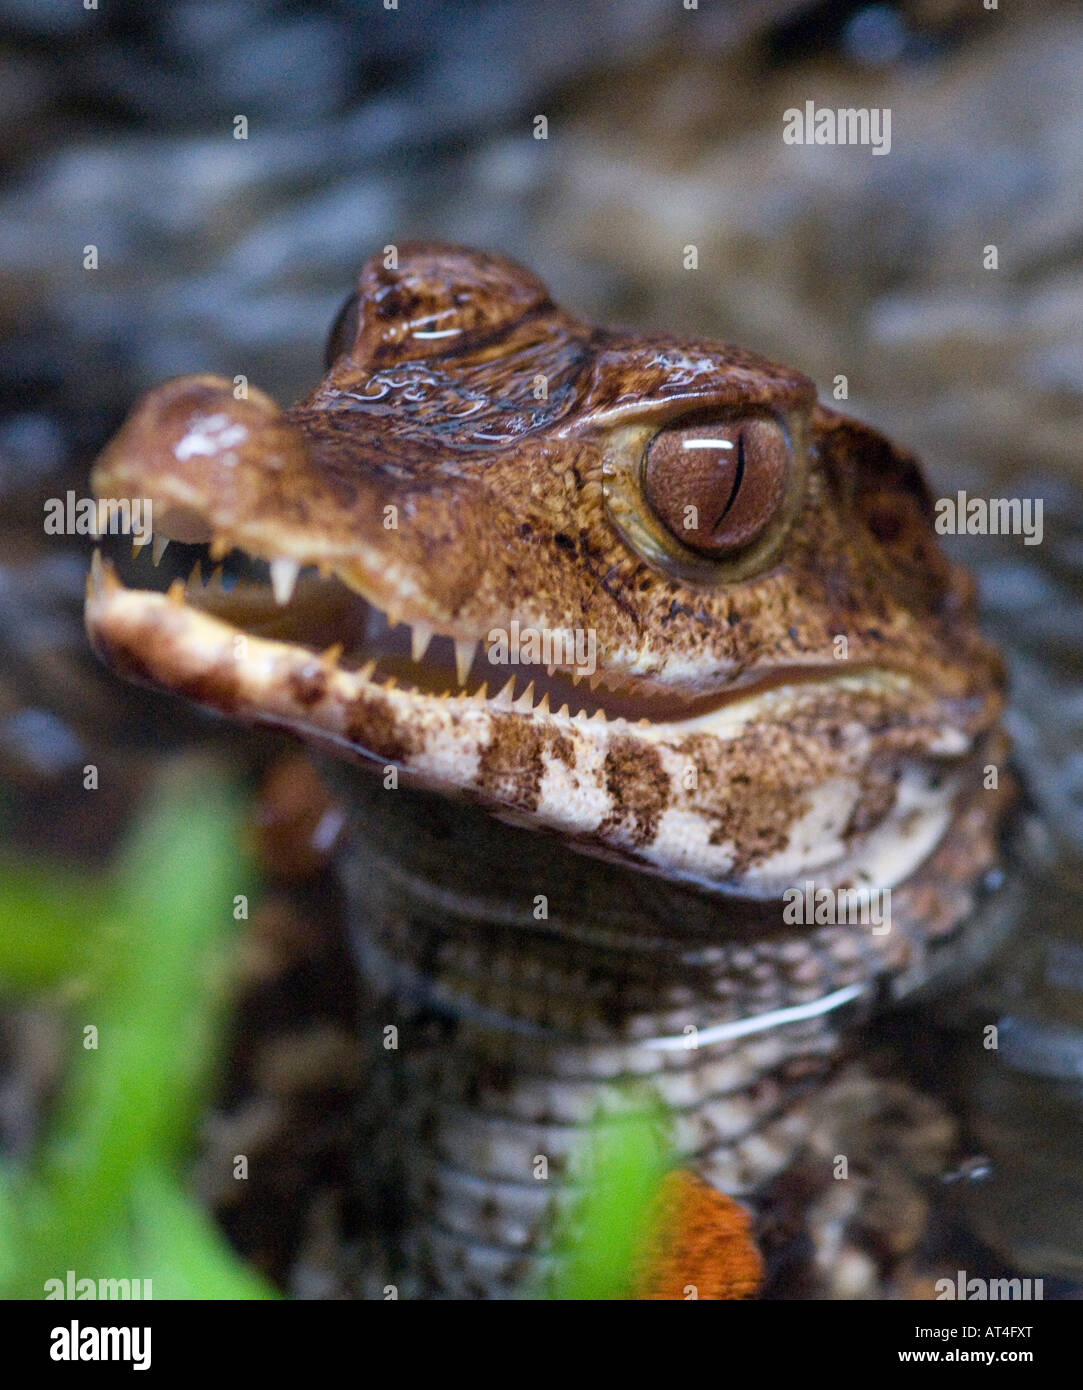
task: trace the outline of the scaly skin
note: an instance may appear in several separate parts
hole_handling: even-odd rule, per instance
[[[270,561],[281,604],[262,585],[231,594],[176,584],[168,595],[124,586],[98,562],[88,588],[87,625],[95,647],[117,670],[243,720],[290,730],[341,760],[383,768],[379,783],[352,776],[358,829],[343,871],[356,897],[360,956],[379,997],[400,1010],[403,1039],[397,1154],[417,1201],[403,1241],[415,1289],[483,1294],[520,1289],[560,1201],[531,1178],[533,1155],[552,1154],[558,1178],[579,1128],[619,1076],[650,1075],[674,1114],[675,1148],[722,1189],[751,1196],[801,1142],[803,1083],[831,1059],[848,1006],[870,998],[877,978],[920,983],[938,953],[929,944],[958,934],[993,849],[1005,796],[984,789],[979,770],[1003,757],[1001,663],[975,628],[971,584],[938,550],[927,492],[913,460],[870,429],[816,404],[809,380],[750,353],[713,343],[593,329],[556,308],[532,275],[498,258],[427,244],[401,248],[395,270],[373,258],[335,334],[330,372],[310,397],[284,413],[257,390],[241,400],[217,377],[181,378],[141,401],[94,469],[98,495],[152,499],[156,533]],[[891,930],[784,925],[780,893],[801,882],[893,889]],[[518,628],[589,636],[597,655],[590,685],[572,682],[568,662],[500,671],[475,646]],[[728,506],[703,544],[663,520],[710,508],[725,493]],[[660,490],[645,470],[653,440],[676,434],[677,459]],[[739,544],[712,550],[730,510],[760,527]],[[729,429],[741,447],[694,481],[692,472]],[[782,475],[755,445],[764,432],[785,443]],[[689,1026],[708,1039],[695,1050],[657,1042]],[[760,1025],[705,1033],[756,1016]],[[296,566],[318,568],[295,589]],[[776,1012],[808,1004],[806,1019]]]

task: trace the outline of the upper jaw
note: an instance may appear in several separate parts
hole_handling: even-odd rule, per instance
[[[335,663],[353,671],[376,656],[378,680],[399,679],[419,693],[520,701],[524,695],[570,717],[592,715],[665,725],[686,724],[772,687],[854,680],[907,682],[907,668],[893,677],[863,656],[841,667],[815,638],[797,655],[774,652],[757,632],[742,653],[723,632],[717,653],[703,637],[675,646],[644,609],[600,601],[598,578],[582,556],[542,550],[516,537],[518,518],[504,514],[497,487],[483,487],[476,475],[423,461],[412,471],[382,439],[368,424],[339,428],[347,411],[284,411],[257,389],[238,401],[225,379],[197,375],[167,382],[144,397],[98,461],[91,480],[99,496],[143,495],[152,505],[156,559],[166,540],[205,545],[212,565],[240,554],[264,562],[263,614],[239,613],[236,597],[192,588],[183,598],[256,636],[285,636],[307,654],[337,646]],[[524,630],[542,650],[504,667],[492,659],[493,641],[518,642]],[[98,592],[94,613],[104,639],[107,616]],[[318,600],[307,608],[293,597],[313,592]],[[553,467],[545,454],[536,462],[543,475]]]

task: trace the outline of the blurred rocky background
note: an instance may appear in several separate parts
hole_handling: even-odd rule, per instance
[[[105,855],[158,758],[210,726],[175,704],[122,686],[98,668],[86,648],[80,613],[88,545],[42,534],[44,498],[82,492],[93,456],[141,391],[168,375],[198,370],[242,375],[286,402],[317,379],[326,329],[364,258],[388,242],[429,235],[497,249],[530,264],[568,307],[602,320],[718,336],[761,350],[814,376],[828,401],[837,375],[849,380],[848,408],[921,453],[935,491],[1043,497],[1046,540],[1031,549],[1019,537],[959,539],[952,548],[979,572],[990,624],[1008,647],[1017,696],[1012,727],[1067,876],[1083,856],[1083,619],[1079,603],[1083,548],[1079,440],[1083,431],[1083,10],[1070,0],[861,2],[786,0],[504,0],[467,5],[375,0],[177,0],[155,7],[133,0],[0,0],[0,335],[0,840],[91,861]],[[892,150],[784,144],[783,111],[809,100],[821,107],[890,107]],[[83,796],[80,770],[90,760],[103,767],[100,792]],[[265,763],[265,745],[232,736],[234,755]],[[548,119],[547,139],[534,139],[536,115]]]

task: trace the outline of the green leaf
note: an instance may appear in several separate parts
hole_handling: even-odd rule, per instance
[[[558,1234],[556,1245],[556,1284],[551,1296],[567,1300],[604,1300],[628,1298],[633,1272],[650,1232],[651,1213],[663,1179],[671,1163],[664,1116],[656,1101],[630,1099],[628,1112],[596,1119],[588,1134],[583,1155],[587,1176]]]
[[[151,1278],[154,1298],[220,1300],[268,1299],[277,1296],[270,1286],[243,1266],[214,1225],[192,1200],[160,1170],[150,1169],[138,1175],[134,1192],[136,1267],[144,1272],[140,1277]]]
[[[152,1249],[162,1282],[195,1288],[192,1262],[201,1250],[209,1260],[206,1287],[264,1289],[236,1263],[231,1283],[229,1249],[211,1239],[211,1225],[192,1203],[186,1220],[175,1176],[194,1143],[195,1126],[216,1069],[227,1001],[228,965],[236,931],[232,900],[248,886],[240,845],[241,795],[206,760],[187,761],[174,767],[156,788],[121,857],[108,900],[94,905],[103,918],[95,937],[99,961],[95,989],[80,996],[68,1013],[71,1058],[56,1115],[39,1153],[0,1195],[0,1279],[7,1255],[9,1287],[14,1296],[41,1297],[43,1281],[74,1269],[79,1277],[138,1277],[131,1267],[135,1250]],[[52,977],[65,951],[72,970],[86,965],[85,916],[69,883],[55,893],[25,892],[19,903],[25,941],[52,943],[25,954],[22,979]],[[167,1224],[162,1239],[144,1229],[148,1201]],[[167,1262],[170,1241],[182,1263],[174,1277]],[[25,929],[26,915],[39,910],[33,930]]]
[[[6,863],[0,864],[0,989],[22,993],[53,985],[85,972],[91,959],[103,909],[105,886],[76,876],[41,867]]]

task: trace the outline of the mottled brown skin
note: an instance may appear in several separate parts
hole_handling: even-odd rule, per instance
[[[151,497],[157,533],[311,567],[424,636],[484,641],[493,629],[585,630],[597,639],[598,696],[557,707],[566,694],[493,697],[510,670],[480,689],[435,679],[422,657],[395,682],[337,650],[322,654],[303,599],[252,624],[236,601],[122,588],[108,569],[95,569],[88,591],[87,628],[97,649],[118,670],[246,721],[290,730],[347,760],[395,764],[410,784],[550,835],[535,835],[537,863],[570,882],[580,850],[635,869],[604,866],[548,932],[586,979],[608,971],[614,989],[602,1017],[581,1024],[594,1041],[612,1031],[622,1049],[652,1030],[675,1031],[672,1005],[647,1006],[632,957],[669,924],[637,867],[683,887],[681,917],[721,954],[697,988],[696,1025],[784,1007],[881,974],[923,977],[926,947],[962,924],[990,862],[1005,796],[983,792],[979,769],[1002,756],[1002,666],[975,626],[972,584],[936,544],[931,499],[914,459],[868,427],[817,404],[802,374],[725,344],[662,335],[595,329],[555,307],[539,281],[509,260],[429,243],[400,247],[396,269],[372,258],[335,329],[324,380],[288,412],[212,376],[169,381],[144,398],[95,467],[94,487],[102,495]],[[443,996],[575,1034],[576,988],[567,982],[493,1002],[485,965],[468,957],[486,862],[512,977],[535,978],[546,949],[529,912],[531,875],[499,877],[502,833],[485,817],[431,832],[446,850],[404,875],[414,917],[396,899],[370,907],[381,978],[388,952],[413,979],[417,949]],[[763,474],[733,513],[739,545],[717,544],[704,528],[683,544],[680,453],[666,444],[654,484],[643,470],[651,445],[668,429],[738,441],[745,421],[770,437]],[[777,899],[786,883],[893,886],[897,918],[888,937],[797,928],[784,948]],[[770,1165],[739,1144],[699,1168],[720,1188],[752,1192]],[[350,866],[359,885],[384,881],[433,819],[425,801],[392,849]],[[771,1085],[734,1046],[734,1076],[758,1077],[756,1106],[774,1107],[807,1043],[781,1050]],[[455,924],[443,983],[441,950],[412,940],[435,893]],[[607,919],[607,896],[618,895],[628,961],[579,937]],[[489,1044],[464,1048],[447,1085],[478,1084],[494,1063]],[[724,488],[697,457],[688,487],[713,518]],[[759,932],[768,950],[759,976],[771,989],[746,998],[738,980]],[[439,1280],[488,1288],[488,1276],[442,1265]],[[500,1063],[509,1076],[543,1066],[532,1051]],[[723,903],[758,902],[755,928]],[[556,1074],[572,1041],[544,1054]],[[821,1030],[812,1049],[818,1057],[834,1036]]]
[[[814,404],[812,382],[750,353],[699,341],[591,330],[553,307],[536,280],[506,263],[440,248],[403,248],[397,277],[370,261],[359,281],[366,309],[357,339],[316,390],[284,416],[258,391],[245,403],[214,378],[180,379],[150,395],[97,467],[102,491],[190,489],[212,531],[249,539],[262,554],[288,553],[349,568],[363,543],[396,562],[419,588],[410,608],[442,629],[473,637],[514,616],[555,627],[568,622],[596,628],[604,653],[647,632],[660,649],[649,673],[664,681],[670,652],[692,652],[703,662],[701,686],[770,663],[833,663],[833,637],[846,633],[852,661],[882,661],[921,673],[944,692],[986,699],[997,682],[992,655],[974,629],[967,587],[945,562],[933,537],[928,494],[914,461],[871,430]],[[806,507],[790,537],[783,563],[731,590],[687,593],[630,556],[606,521],[597,484],[606,435],[618,421],[658,425],[693,412],[757,405],[807,411],[812,423],[812,478]],[[228,475],[217,455],[193,457],[182,467],[167,446],[197,406],[252,424],[252,436]],[[446,324],[456,281],[469,286],[459,339],[403,343],[404,323],[381,318],[394,306],[414,324]],[[410,521],[395,532],[383,527],[386,505],[395,505]],[[531,383],[539,373],[548,379],[548,401],[534,401]],[[360,576],[366,588],[379,579],[365,562]]]
[[[839,755],[840,728],[865,728],[859,776],[937,746],[949,728],[972,750],[995,725],[1002,704],[1000,662],[975,628],[970,584],[935,544],[928,493],[914,460],[868,428],[817,405],[808,379],[743,350],[694,340],[593,329],[556,308],[534,276],[499,258],[428,244],[401,248],[396,271],[374,258],[361,272],[356,307],[342,316],[330,372],[311,395],[284,414],[258,390],[239,401],[224,381],[196,376],[164,384],[142,402],[96,466],[99,493],[152,497],[158,526],[169,536],[320,566],[396,618],[463,640],[510,626],[592,632],[603,687],[624,687],[636,712],[658,725],[717,708],[743,691],[814,682],[821,712],[796,704],[722,748],[709,729],[683,730],[667,746],[693,748],[703,793],[673,787],[667,803],[696,822],[691,839],[717,838],[739,796],[759,841],[785,842],[794,809],[832,777],[853,778],[855,757]],[[238,716],[293,727],[319,743],[327,734],[383,761],[418,753],[412,771],[425,783],[480,796],[496,810],[531,813],[590,847],[669,865],[671,847],[644,841],[645,810],[614,837],[605,832],[636,798],[655,748],[643,751],[627,788],[592,770],[595,815],[568,818],[532,799],[517,774],[551,757],[555,739],[579,736],[545,711],[498,718],[483,699],[485,732],[463,733],[469,699],[399,708],[376,686],[325,693],[311,666],[284,665],[273,686],[246,694],[227,649],[212,661],[189,659],[178,614],[105,612],[92,598],[89,628],[100,650],[126,668]],[[790,515],[767,527],[767,548],[721,556],[704,577],[702,556],[637,553],[614,524],[613,478],[630,477],[653,437],[674,422],[732,421],[752,414],[779,420],[793,441],[792,475],[799,480]],[[436,728],[461,745],[463,767],[434,776],[418,738]],[[724,863],[689,850],[684,870],[706,881],[725,881]],[[877,689],[859,697],[838,687],[842,674],[876,673]],[[874,806],[866,800],[849,811],[851,822],[872,825]],[[588,734],[581,769],[596,744],[609,769],[616,755]],[[651,517],[650,501],[635,493],[633,521]],[[749,839],[732,841],[734,860],[747,861]],[[632,726],[617,739],[644,739]]]

